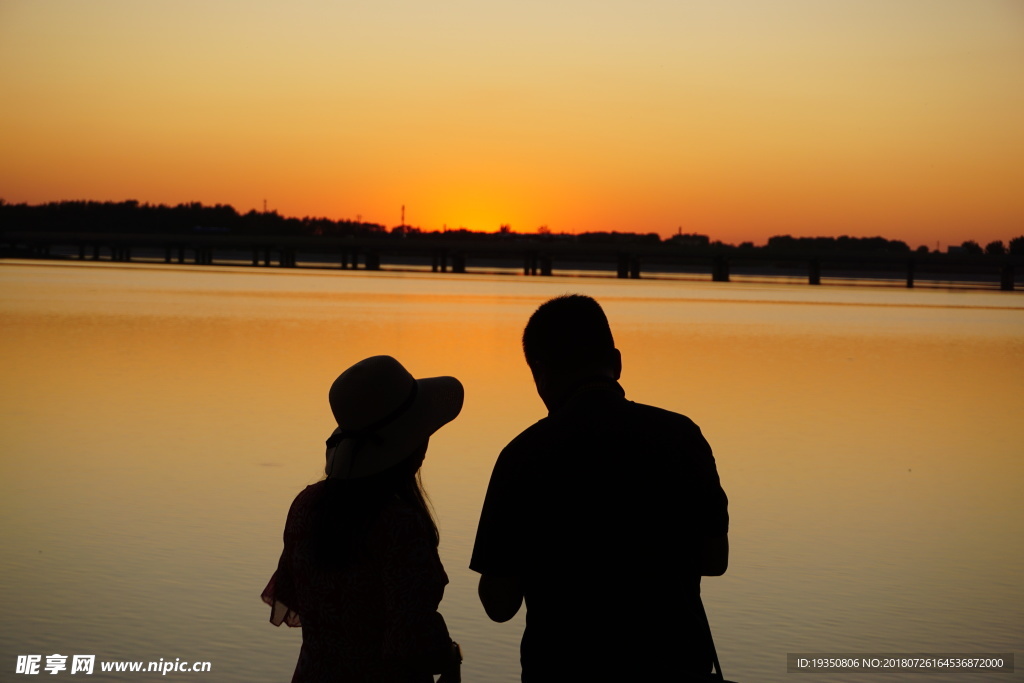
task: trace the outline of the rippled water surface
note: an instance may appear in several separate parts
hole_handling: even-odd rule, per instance
[[[297,654],[300,633],[272,627],[258,594],[276,565],[285,513],[294,493],[320,477],[324,439],[333,426],[325,394],[338,372],[366,355],[392,354],[417,375],[456,374],[466,385],[466,406],[460,418],[433,437],[423,475],[442,529],[441,555],[451,579],[442,608],[454,637],[464,645],[466,681],[517,681],[522,615],[502,626],[488,622],[475,597],[476,576],[466,568],[485,486],[498,451],[544,412],[520,353],[519,336],[529,313],[546,298],[570,291],[591,294],[604,304],[624,358],[623,384],[630,398],[685,413],[700,424],[716,453],[732,516],[730,571],[723,578],[705,579],[703,591],[726,674],[741,681],[787,681],[786,652],[1023,652],[1024,648],[1024,293],[709,283],[88,264],[52,265],[0,262],[0,600],[7,616],[0,625],[0,680],[12,678],[18,654],[96,654],[98,659],[211,661],[211,674],[168,674],[181,680],[288,681]],[[985,680],[960,674],[886,676],[886,680]],[[95,672],[93,680],[132,680],[132,675]],[[868,680],[853,674],[815,680]],[[1019,671],[992,680],[1021,680]]]

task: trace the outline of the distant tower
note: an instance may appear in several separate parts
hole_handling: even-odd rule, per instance
[[[405,227],[405,207],[406,206],[402,205],[401,210],[401,226]]]

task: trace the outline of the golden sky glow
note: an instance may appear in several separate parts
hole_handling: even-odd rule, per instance
[[[1024,231],[1024,4],[1017,0],[779,0],[490,2],[389,0],[363,1],[149,0],[0,0],[0,199],[33,203],[66,199],[228,203],[243,211],[267,205],[285,215],[354,218],[396,226],[405,204],[407,222],[429,230],[449,226],[492,231],[505,222],[524,232],[546,224],[554,231],[702,232],[727,242],[764,242],[771,234],[887,236],[917,246],[1013,238]]]

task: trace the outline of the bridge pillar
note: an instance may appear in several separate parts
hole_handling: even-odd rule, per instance
[[[821,273],[820,261],[817,259],[811,259],[809,263],[809,284],[814,285],[820,285]]]
[[[906,288],[914,288],[914,282],[916,266],[914,259],[910,258],[912,259],[908,259],[907,265],[907,269]]]
[[[539,258],[539,270],[541,276],[551,276],[552,274],[553,263],[552,258],[548,255],[541,255]]]
[[[712,282],[729,282],[730,280],[729,266],[728,259],[724,256],[720,255],[714,257],[712,268]]]
[[[536,275],[538,269],[537,258],[537,254],[531,251],[527,251],[524,258],[524,275]]]
[[[466,272],[466,258],[465,254],[460,253],[458,254],[453,254],[452,259],[452,272],[463,274]]]
[[[617,256],[617,278],[621,279],[625,279],[629,277],[629,269],[630,255],[623,253],[619,253]]]
[[[432,272],[446,272],[447,266],[446,252],[442,249],[433,249],[431,252],[431,264]]]
[[[365,256],[365,268],[368,270],[373,270],[375,271],[380,270],[380,257],[378,252],[367,252]]]
[[[630,278],[635,279],[639,279],[641,276],[641,262],[639,256],[634,256],[630,262]]]
[[[1000,286],[1001,291],[1014,291],[1015,285],[1014,281],[1015,279],[1015,269],[1013,264],[1007,263],[1002,267]]]

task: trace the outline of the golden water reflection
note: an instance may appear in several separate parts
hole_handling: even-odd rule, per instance
[[[500,448],[544,412],[521,357],[519,334],[533,307],[558,292],[583,291],[603,300],[624,357],[623,384],[632,399],[687,413],[701,426],[713,446],[731,503],[733,560],[727,576],[706,581],[704,591],[729,675],[746,680],[783,680],[786,651],[1021,651],[1024,510],[1019,501],[1024,435],[1024,311],[1019,296],[819,290],[545,279],[282,272],[0,265],[0,355],[5,385],[0,395],[0,508],[4,517],[0,596],[14,612],[35,614],[32,624],[0,627],[3,657],[74,649],[116,658],[187,656],[237,671],[240,680],[284,680],[293,666],[297,636],[270,628],[257,596],[279,553],[282,521],[293,494],[320,476],[324,439],[333,427],[325,393],[336,374],[363,356],[393,354],[418,376],[453,374],[467,386],[465,412],[433,439],[423,473],[442,527],[442,556],[452,580],[442,610],[467,652],[467,680],[517,680],[516,626],[489,624],[475,601],[475,576],[465,569],[488,475]]]

